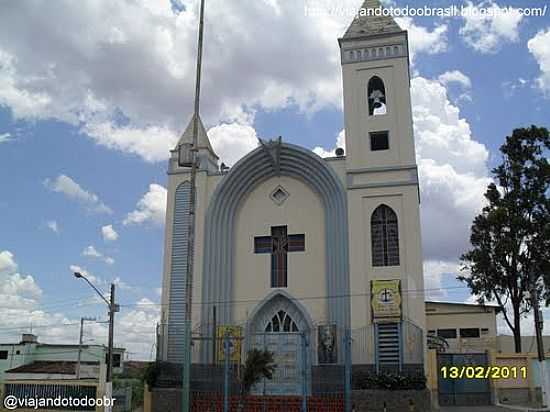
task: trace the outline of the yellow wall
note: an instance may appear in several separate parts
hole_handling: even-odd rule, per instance
[[[235,229],[235,275],[233,287],[233,298],[236,302],[233,306],[233,318],[237,324],[242,324],[262,299],[272,292],[271,283],[271,254],[254,254],[254,237],[271,235],[271,226],[288,225],[288,234],[305,233],[305,252],[288,252],[288,287],[284,289],[295,298],[325,296],[329,293],[326,288],[325,251],[325,232],[324,209],[317,194],[300,181],[287,177],[275,177],[261,184],[243,200],[240,206]],[[308,299],[301,302],[307,309],[311,317],[317,321],[325,321],[327,314],[325,299]],[[278,205],[269,196],[280,184],[290,195],[282,205]]]

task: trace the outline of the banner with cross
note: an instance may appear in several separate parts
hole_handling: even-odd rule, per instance
[[[240,363],[241,359],[241,351],[242,329],[240,326],[226,325],[217,325],[217,335],[218,342],[217,346],[218,350],[217,357],[218,362],[225,362],[225,344],[229,345],[228,350],[230,363]],[[226,335],[229,339],[225,339]]]
[[[373,280],[371,283],[371,297],[372,317],[374,322],[400,321],[401,317],[401,295],[400,280]]]

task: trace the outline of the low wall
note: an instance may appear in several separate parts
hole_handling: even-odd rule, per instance
[[[376,390],[353,390],[352,395],[353,412],[431,412],[430,390],[398,390],[394,391]],[[181,408],[181,389],[154,388],[146,397],[144,412],[179,412]],[[280,410],[299,410],[301,403],[301,397],[256,397],[252,396],[247,399],[245,411],[254,410],[261,405],[266,406],[285,407]],[[344,400],[342,396],[338,398],[328,399],[313,396],[308,398],[308,403],[310,410],[323,410],[330,403],[334,407],[333,411],[343,411]],[[213,394],[210,400],[204,396],[194,402],[195,410],[206,410],[204,405],[211,404],[216,408],[221,408],[223,398],[222,394]],[[230,403],[235,406],[238,401],[238,397],[232,397]]]
[[[379,390],[356,390],[352,391],[352,403],[354,412],[424,412],[431,411],[431,398],[430,391],[426,389],[424,390],[397,390],[393,391]]]

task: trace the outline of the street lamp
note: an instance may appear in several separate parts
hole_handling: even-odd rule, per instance
[[[119,311],[119,305],[115,304],[115,287],[114,283],[111,283],[110,294],[110,300],[107,299],[84,275],[79,272],[73,272],[75,278],[85,280],[88,284],[102,299],[107,305],[109,309],[109,324],[108,347],[108,361],[106,377],[107,389],[108,393],[106,395],[111,398],[112,392],[112,376],[113,354],[113,345],[114,323],[114,314]]]

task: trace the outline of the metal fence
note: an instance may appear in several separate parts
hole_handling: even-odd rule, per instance
[[[354,378],[370,374],[384,373],[407,374],[423,371],[424,337],[422,329],[407,320],[395,323],[373,324],[362,328],[350,329],[339,328],[335,325],[316,325],[311,330],[299,331],[289,326],[286,332],[268,330],[263,332],[251,331],[248,325],[232,326],[218,326],[208,325],[194,332],[191,349],[193,363],[191,374],[192,407],[194,411],[302,411],[352,411],[352,389],[363,389]],[[262,379],[245,394],[243,390],[243,375],[248,355],[252,349],[267,350],[273,354],[276,367],[271,379]]]

